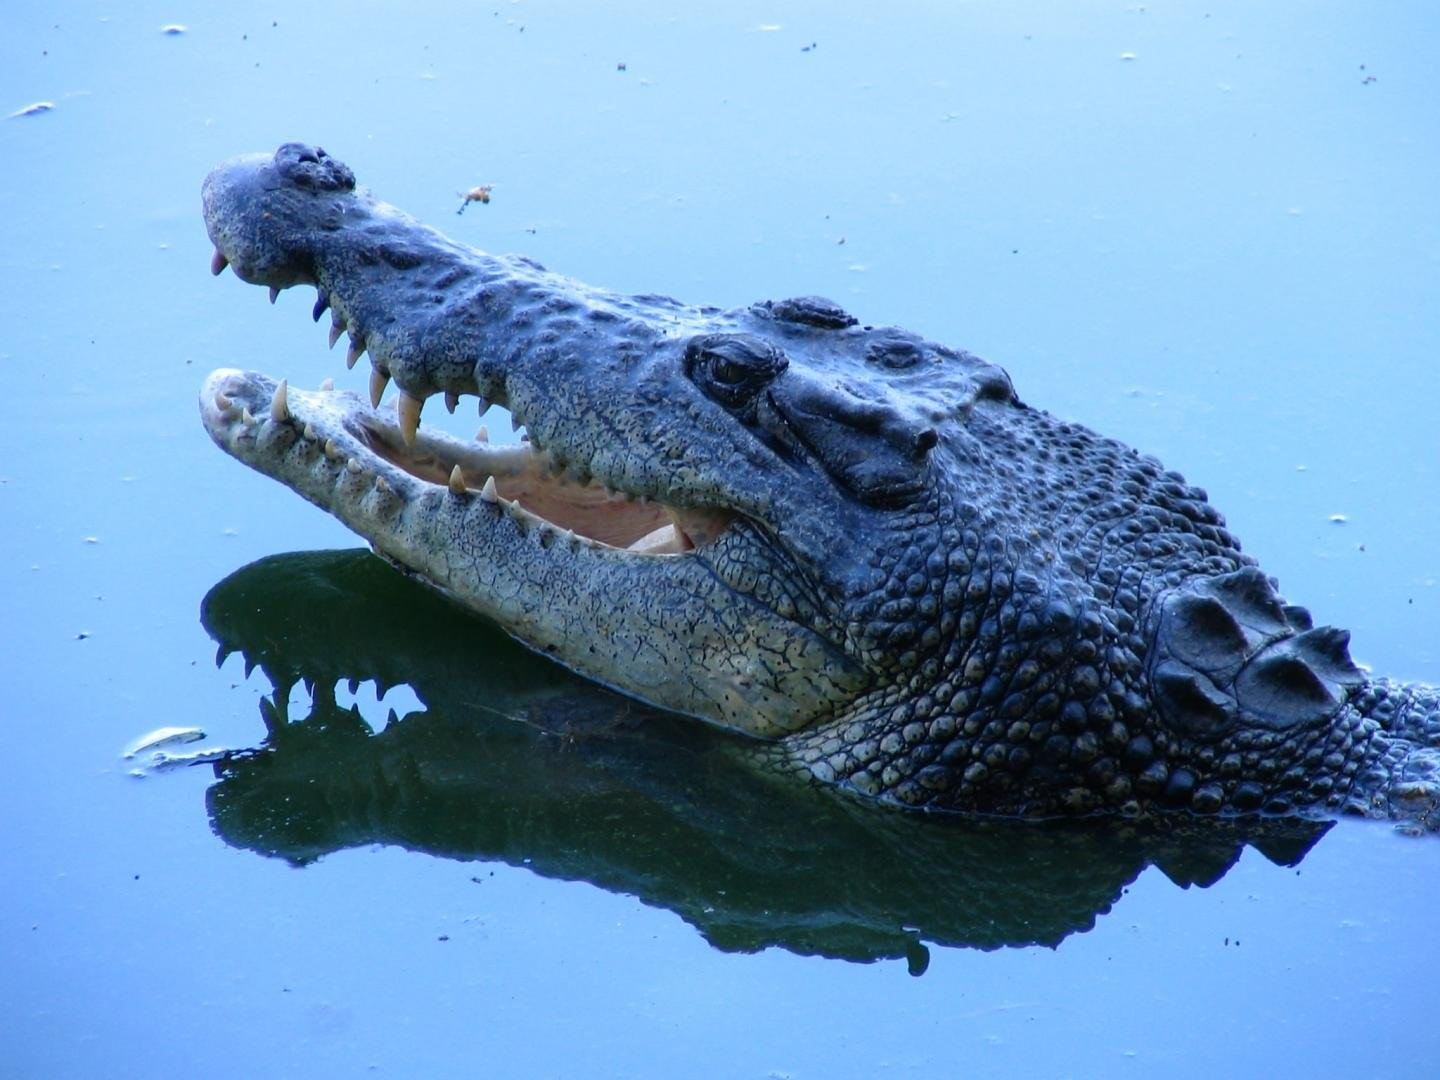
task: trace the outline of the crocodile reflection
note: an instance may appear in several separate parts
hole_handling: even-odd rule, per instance
[[[865,961],[904,957],[915,974],[927,963],[926,943],[981,948],[1057,943],[1092,926],[1146,867],[1155,865],[1180,887],[1212,885],[1230,868],[1248,843],[1277,865],[1294,866],[1329,825],[1302,821],[1133,824],[1034,823],[925,816],[864,806],[748,766],[741,738],[647,709],[567,673],[425,590],[365,551],[287,554],[255,562],[215,585],[202,604],[202,620],[224,656],[238,649],[276,688],[260,705],[267,733],[262,745],[221,759],[206,799],[213,828],[227,844],[303,865],[336,850],[381,843],[460,860],[496,860],[558,879],[583,880],[677,913],[720,950],[749,952],[775,945],[797,953]],[[375,680],[381,688],[409,684],[424,709],[377,725],[334,698],[338,683]],[[309,698],[308,716],[292,717],[286,702],[302,682]]]

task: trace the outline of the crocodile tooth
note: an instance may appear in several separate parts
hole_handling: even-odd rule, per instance
[[[491,406],[491,402],[484,396],[479,396],[477,404],[478,412],[478,416],[483,418]]]
[[[349,473],[357,475],[362,472],[362,467],[356,458],[348,457],[346,463],[345,468]]]
[[[222,392],[217,392],[214,400],[217,409],[223,413],[228,413],[233,407],[233,400],[227,395]]]
[[[292,417],[288,405],[288,381],[283,379],[277,383],[272,400],[270,410],[272,420],[279,422],[287,421]]]
[[[229,264],[228,259],[217,247],[212,255],[210,267],[212,274],[217,276],[222,273]]]
[[[312,320],[318,323],[321,317],[330,305],[329,297],[324,289],[317,288],[317,298],[312,310]]]
[[[495,503],[499,501],[498,494],[493,474],[486,479],[479,496],[486,502]]]
[[[333,378],[327,377],[319,385],[319,390],[323,392],[330,392],[334,390],[335,386]]]
[[[353,368],[365,350],[366,346],[360,338],[352,336],[347,352],[346,359],[347,370]]]
[[[273,285],[269,287],[269,298],[271,305],[275,304],[281,291],[279,287]]]
[[[257,422],[247,405],[242,408],[241,421],[247,427],[253,427]]]
[[[518,431],[525,424],[516,412],[511,412],[511,420],[512,432]]]
[[[341,455],[338,447],[334,440],[327,438],[324,447],[324,452],[327,458],[338,461]]]
[[[313,441],[318,437],[315,429],[311,423],[306,423],[303,432],[305,438],[309,440]]]
[[[382,474],[375,477],[374,488],[378,493],[387,494],[391,492],[391,486]]]
[[[397,411],[402,437],[407,447],[414,447],[419,425],[423,400],[412,396],[402,390],[397,401]]]
[[[457,463],[452,468],[448,481],[449,490],[456,495],[464,495],[467,489],[460,467]]]
[[[369,390],[372,407],[378,407],[390,380],[389,373],[377,367],[371,370],[369,385]]]
[[[333,348],[336,343],[345,330],[345,325],[338,318],[333,321],[329,333],[329,347]]]
[[[454,391],[447,391],[444,394],[444,398],[445,406],[448,412],[453,415],[455,412],[459,402],[459,395]]]
[[[488,443],[490,439],[488,428],[486,425],[481,425],[476,434],[475,438],[477,442],[484,443]]]

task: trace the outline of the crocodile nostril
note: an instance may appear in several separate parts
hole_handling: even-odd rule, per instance
[[[927,453],[938,443],[938,433],[934,427],[928,427],[915,434],[913,442],[915,455],[919,457]]]

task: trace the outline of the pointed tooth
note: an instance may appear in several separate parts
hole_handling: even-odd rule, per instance
[[[383,494],[387,494],[391,492],[391,486],[384,476],[378,474],[375,478],[374,487],[376,491]]]
[[[467,489],[460,467],[457,463],[452,468],[449,478],[448,483],[449,490],[456,495],[462,495],[466,493]]]
[[[456,392],[446,390],[444,396],[445,407],[452,416],[455,412],[459,402],[459,396]]]
[[[210,267],[212,275],[219,276],[229,264],[228,259],[217,247],[212,255]]]
[[[333,378],[327,377],[319,384],[319,390],[323,392],[329,392],[333,391],[335,387],[335,383]]]
[[[329,298],[324,289],[317,287],[317,298],[312,310],[312,320],[318,323],[325,311],[329,309],[330,303]]]
[[[488,443],[490,439],[488,428],[486,425],[481,425],[476,434],[475,438],[477,442],[484,443]]]
[[[491,406],[491,402],[485,396],[480,396],[477,403],[478,415],[482,419]]]
[[[390,380],[389,373],[378,368],[373,368],[370,377],[369,390],[372,407],[378,407]]]
[[[362,340],[356,337],[352,337],[347,351],[346,360],[347,369],[352,369],[364,352],[366,347]]]
[[[346,462],[345,468],[349,473],[357,475],[363,471],[361,466],[357,459],[349,457]]]
[[[287,421],[292,417],[288,405],[288,380],[282,379],[277,384],[272,399],[270,411],[272,420],[279,422]]]
[[[338,461],[341,455],[338,447],[334,440],[327,438],[324,445],[324,452],[327,458]]]
[[[414,447],[419,425],[423,400],[412,396],[402,390],[397,401],[397,411],[402,437],[407,447]]]
[[[233,407],[233,399],[222,392],[217,392],[214,400],[217,409],[223,413],[228,413]]]
[[[250,427],[256,424],[257,420],[246,405],[242,409],[242,422],[245,426]]]
[[[306,422],[303,432],[305,438],[309,440],[314,441],[317,437],[317,433],[312,424]]]
[[[271,285],[269,289],[269,298],[271,305],[275,304],[281,291],[279,287]]]
[[[337,317],[332,323],[328,336],[329,347],[333,348],[336,343],[345,330],[345,325]]]
[[[518,431],[525,424],[518,414],[512,411],[511,416],[511,420],[512,432]]]
[[[498,493],[493,474],[486,479],[479,496],[486,502],[495,503],[499,501]]]

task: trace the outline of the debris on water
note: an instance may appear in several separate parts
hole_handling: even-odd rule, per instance
[[[1130,51],[1120,53],[1119,58],[1122,61],[1133,61],[1138,58],[1137,53]]]
[[[21,108],[8,115],[6,119],[12,119],[40,115],[56,109],[55,103],[51,101],[38,101]]]
[[[618,62],[616,68],[617,72],[625,72],[628,70],[626,62]]]
[[[121,753],[124,759],[132,759],[142,752],[191,743],[201,740],[206,737],[205,733],[200,727],[165,726],[153,730],[132,740]]]
[[[165,25],[160,28],[160,33],[170,36],[178,36],[187,32],[188,28],[185,24],[173,23]]]
[[[1348,516],[1343,513],[1334,513],[1329,516],[1329,521],[1334,524],[1344,524],[1348,522]]]
[[[94,535],[90,535],[83,538],[83,542],[87,544],[99,544],[100,540],[98,536]]]

